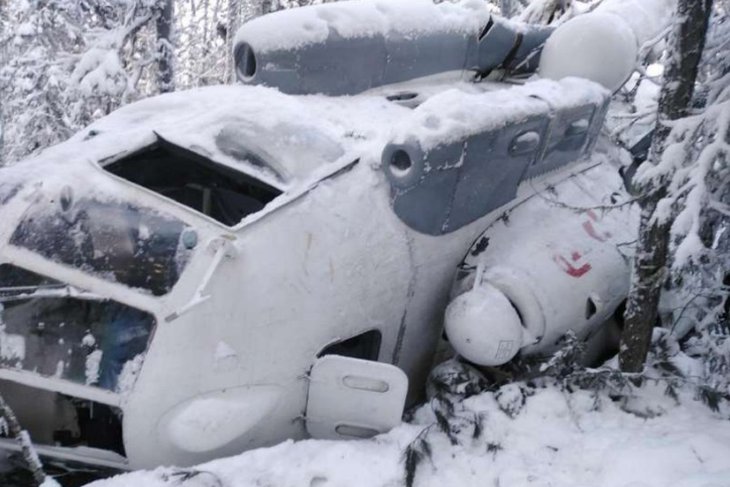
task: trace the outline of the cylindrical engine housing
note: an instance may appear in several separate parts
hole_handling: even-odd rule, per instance
[[[520,352],[524,355],[548,355],[560,347],[562,337],[571,329],[580,339],[588,339],[609,319],[628,293],[630,270],[630,244],[635,238],[636,211],[632,206],[619,204],[607,211],[597,208],[613,205],[617,198],[625,197],[620,178],[609,164],[601,164],[558,184],[552,193],[533,196],[491,225],[476,242],[466,257],[458,273],[453,290],[454,302],[464,293],[470,293],[482,285],[498,289],[514,306],[524,329]],[[457,352],[469,358],[463,351],[475,355],[472,350],[460,350],[459,339],[450,341]],[[495,319],[489,310],[481,309],[485,323]],[[488,343],[490,349],[498,350],[500,343]],[[447,312],[447,334],[450,338]]]
[[[539,56],[534,56],[554,29],[549,27],[518,25],[492,15],[482,3],[444,3],[436,5],[429,0],[354,0],[281,11],[254,19],[243,25],[237,34],[234,53],[238,77],[243,83],[273,86],[288,94],[352,95],[373,88],[445,72],[468,71],[485,74],[499,66],[521,71],[535,70]]]

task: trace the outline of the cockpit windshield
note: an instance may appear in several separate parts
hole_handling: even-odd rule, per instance
[[[0,269],[0,367],[24,370],[47,376],[114,391],[123,390],[138,371],[156,322],[152,315],[111,300],[100,299],[53,280],[8,264],[1,264]]]
[[[161,296],[170,291],[184,269],[197,242],[197,234],[178,219],[150,209],[124,202],[85,198],[75,199],[70,188],[66,187],[57,195],[48,195],[35,202],[28,210],[11,238],[11,244],[34,251],[55,262],[75,267],[98,277]]]

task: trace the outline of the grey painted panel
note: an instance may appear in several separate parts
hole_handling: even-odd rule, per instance
[[[330,92],[334,95],[347,94],[363,91],[383,84],[383,77],[387,55],[385,42],[383,38],[354,38],[348,39],[340,37],[336,32],[330,32],[330,45],[315,44],[304,48],[300,56],[300,85],[303,93],[315,93],[319,91],[321,86],[330,86]]]
[[[457,181],[458,175],[457,171],[440,171],[434,176],[424,180],[421,184],[400,195],[396,196],[393,203],[394,210],[401,220],[411,228],[419,232],[430,235],[440,235],[445,233],[443,229],[446,223],[452,198],[452,193]]]
[[[479,32],[468,33],[445,30],[417,34],[394,31],[367,37],[343,37],[332,27],[324,41],[288,49],[258,50],[256,36],[247,37],[247,24],[241,28],[235,54],[238,77],[245,84],[261,84],[279,88],[283,93],[302,94],[352,95],[386,84],[396,83],[448,71],[469,70],[486,73],[502,65],[513,52],[519,37],[524,37],[523,43],[528,53],[547,38],[549,30],[526,29],[524,35],[518,35],[517,27],[493,16],[481,39]],[[531,69],[537,66],[536,61],[528,63]],[[295,15],[290,21],[299,22]]]
[[[499,131],[476,135],[467,141],[463,165],[460,169],[460,173],[446,230],[453,231],[470,223],[512,200],[516,195],[519,184],[528,166],[539,157],[542,151],[550,119],[546,116],[531,119],[523,123],[510,125]],[[533,133],[539,138],[533,143],[523,146],[523,150],[517,150],[515,140],[526,133],[531,141]]]
[[[327,43],[312,44],[293,50],[279,50],[260,53],[252,50],[256,58],[256,73],[252,76],[243,78],[240,60],[238,64],[239,76],[245,83],[266,85],[279,88],[282,92],[291,94],[324,93],[332,95],[341,95],[358,93],[383,84],[383,75],[387,58],[384,39],[380,37],[358,38],[345,39],[335,32],[331,32]],[[245,43],[236,47],[239,51],[245,49]]]
[[[593,148],[604,122],[607,105],[597,106],[589,104],[571,108],[564,108],[556,113],[550,125],[548,140],[542,157],[531,164],[527,171],[525,178],[531,178],[552,171],[589,155]]]
[[[555,29],[552,27],[545,27],[531,26],[529,30],[525,32],[521,38],[520,44],[514,55],[505,68],[514,73],[532,73],[536,71],[539,65],[540,54],[545,43]]]
[[[491,27],[479,41],[477,47],[478,51],[473,65],[468,65],[468,68],[484,73],[491,71],[502,64],[508,56],[517,41],[518,33],[510,26],[504,22],[493,17]]]
[[[391,182],[394,212],[410,227],[425,234],[440,235],[444,232],[459,174],[457,166],[463,152],[463,143],[441,145],[425,154],[414,144],[390,144],[383,153],[383,165],[386,175]],[[393,156],[399,151],[405,151],[413,157],[411,169],[406,172],[393,167]]]
[[[597,142],[599,136],[604,125],[611,99],[608,96],[601,107],[595,112],[593,121],[591,123],[590,134],[590,138],[585,151],[588,155],[592,152]]]
[[[385,43],[387,56],[385,60],[385,73],[383,77],[383,84],[397,83],[437,73],[464,69],[468,46],[474,40],[468,36],[449,33],[438,33],[428,36],[422,36],[415,40],[406,37],[401,34],[390,35]]]
[[[551,106],[545,101],[544,114],[521,119],[513,114],[505,113],[505,126],[472,135],[459,142],[444,145],[424,155],[416,137],[403,144],[388,144],[383,154],[383,168],[391,183],[394,210],[401,220],[415,230],[432,235],[439,235],[452,232],[482,217],[512,200],[516,195],[518,187],[524,180],[562,167],[589,156],[602,127],[608,102],[599,105],[566,103],[562,106]],[[404,159],[409,171],[398,170],[396,166],[404,167]]]

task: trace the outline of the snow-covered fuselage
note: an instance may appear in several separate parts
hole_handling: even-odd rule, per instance
[[[375,2],[326,4],[253,21],[240,29],[235,56],[243,83],[273,84],[294,96],[260,86],[212,87],[158,96],[122,108],[32,159],[0,171],[0,390],[45,455],[121,468],[191,464],[292,438],[359,438],[385,431],[399,422],[405,404],[419,399],[444,330],[453,349],[468,360],[486,366],[503,364],[517,355],[547,356],[570,329],[583,339],[595,338],[625,297],[629,283],[628,244],[634,239],[635,215],[620,178],[621,150],[600,134],[610,93],[591,81],[474,82],[474,74],[535,64],[534,50],[551,31],[521,30],[482,11],[481,3]],[[279,39],[277,24],[302,35]],[[3,448],[17,448],[11,440],[1,440]],[[367,63],[346,54],[357,51]]]
[[[617,149],[601,139],[590,155],[543,174],[522,175],[513,198],[465,225],[431,235],[413,228],[393,210],[397,196],[382,151],[399,138],[398,129],[418,121],[422,110],[404,107],[379,94],[347,98],[291,97],[270,89],[238,86],[210,88],[161,96],[124,108],[36,158],[1,171],[0,275],[3,315],[1,389],[40,443],[113,449],[125,457],[90,449],[41,448],[45,454],[112,465],[190,464],[318,431],[316,436],[351,437],[387,429],[394,407],[400,416],[404,379],[374,365],[388,364],[406,372],[411,399],[419,396],[432,362],[455,277],[481,255],[487,267],[496,260],[522,274],[523,284],[537,300],[527,318],[549,327],[523,350],[538,354],[553,351],[556,339],[571,328],[584,337],[615,309],[628,283],[628,267],[614,244],[631,240],[632,228],[627,208],[607,217],[573,209],[613,204],[624,192],[617,170]],[[341,394],[357,402],[349,430],[347,414],[313,402],[311,389],[321,374],[309,376],[314,366],[332,355],[351,357],[355,384]],[[235,224],[219,206],[247,206],[227,193],[238,191],[260,198],[264,188],[273,198]],[[112,438],[90,439],[94,409],[108,408],[102,427],[121,426],[123,445],[109,446]],[[581,284],[587,281],[599,287],[610,278],[612,293],[604,298]],[[588,296],[600,307],[599,318],[584,315]],[[185,166],[186,180],[181,183],[167,164]],[[223,189],[223,176],[249,183]],[[391,389],[397,395],[378,405],[375,397]],[[338,404],[340,391],[317,391]],[[461,169],[447,164],[429,170],[445,173]],[[463,96],[488,96],[468,86]],[[188,169],[197,163],[209,172]]]

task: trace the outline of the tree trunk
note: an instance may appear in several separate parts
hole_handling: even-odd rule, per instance
[[[36,487],[40,487],[45,482],[46,478],[42,465],[35,451],[32,446],[28,433],[22,429],[13,411],[0,394],[0,417],[5,418],[10,435],[20,443],[22,456],[28,469],[31,473]]]
[[[669,264],[669,233],[673,219],[660,204],[667,195],[667,189],[671,174],[666,174],[651,181],[639,185],[641,214],[638,241],[633,263],[631,285],[625,315],[625,326],[622,334],[619,361],[621,370],[625,372],[639,372],[643,370],[651,340],[652,330],[657,320],[659,299],[662,286],[666,280]],[[702,56],[713,0],[678,0],[675,26],[671,35],[668,50],[670,56],[666,66],[663,85],[660,96],[655,134],[647,163],[655,165],[660,163],[671,128],[671,122],[687,116],[693,95],[700,60]]]
[[[226,67],[224,75],[226,82],[235,82],[236,78],[235,70],[234,47],[234,40],[239,27],[240,27],[240,0],[230,0],[227,13],[228,17],[226,41],[227,58],[226,59]]]
[[[172,34],[174,18],[174,7],[173,0],[166,0],[156,22],[158,49],[158,87],[160,93],[164,93],[174,91],[174,79]]]

